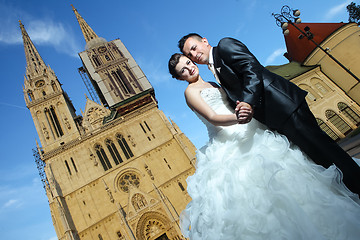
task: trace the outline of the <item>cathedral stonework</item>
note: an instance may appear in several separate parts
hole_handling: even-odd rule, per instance
[[[179,214],[191,200],[186,191],[186,178],[195,172],[195,147],[174,122],[168,119],[158,107],[153,88],[148,80],[122,42],[118,39],[109,42],[97,36],[73,6],[74,12],[86,41],[85,51],[79,53],[83,65],[83,69],[100,99],[100,103],[88,98],[82,115],[75,115],[75,109],[52,69],[45,64],[26,31],[24,25],[20,22],[27,64],[23,90],[26,104],[31,113],[40,141],[35,154],[43,172],[42,178],[49,202],[51,216],[58,239],[104,240],[109,239],[183,240],[179,226]]]

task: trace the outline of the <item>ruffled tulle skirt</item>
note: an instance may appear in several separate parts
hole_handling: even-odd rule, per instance
[[[347,239],[360,239],[360,202],[358,196],[350,192],[341,181],[341,173],[334,165],[327,169],[315,164],[304,155],[296,146],[292,146],[284,136],[267,130],[260,126],[252,133],[246,137],[235,134],[223,134],[219,133],[205,146],[197,151],[196,173],[187,179],[187,190],[192,200],[181,214],[181,227],[184,235],[192,240],[201,239],[211,240],[264,239],[286,239],[293,240],[300,239],[309,240],[332,239],[336,240]]]

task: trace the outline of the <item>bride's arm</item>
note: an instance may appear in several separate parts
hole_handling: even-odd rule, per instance
[[[185,97],[187,104],[190,108],[198,113],[202,116],[208,121],[212,124],[216,126],[228,126],[233,125],[239,123],[235,114],[220,115],[215,113],[210,107],[202,98],[200,94],[200,90],[195,88],[187,88],[185,91]]]

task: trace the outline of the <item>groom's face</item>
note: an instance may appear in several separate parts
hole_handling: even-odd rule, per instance
[[[199,64],[208,64],[209,62],[209,54],[211,47],[208,42],[206,38],[199,39],[194,37],[189,37],[185,42],[183,49],[183,53],[187,56],[193,61]]]

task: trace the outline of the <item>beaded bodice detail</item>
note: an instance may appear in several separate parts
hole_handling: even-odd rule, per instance
[[[204,101],[213,109],[215,113],[220,114],[230,114],[234,113],[234,109],[231,108],[228,102],[227,97],[225,91],[221,88],[204,88],[200,94]],[[213,138],[223,136],[224,134],[228,136],[234,134],[234,133],[239,136],[245,134],[245,132],[248,132],[249,125],[256,124],[254,119],[248,124],[237,124],[230,126],[222,127],[224,126],[215,126],[209,122],[202,116],[196,112],[195,112],[199,119],[204,123],[207,128],[210,142]]]

